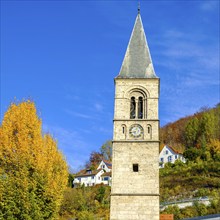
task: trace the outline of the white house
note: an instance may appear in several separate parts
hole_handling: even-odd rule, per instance
[[[93,186],[97,184],[101,184],[102,183],[106,185],[111,185],[111,170],[112,166],[110,162],[103,160],[102,160],[96,170],[87,169],[85,170],[80,171],[75,177],[73,182],[73,186],[76,187],[77,185],[81,185],[83,184],[86,186]]]
[[[104,160],[102,160],[98,166],[96,170],[87,169],[83,170],[80,171],[75,177],[73,183],[73,187],[77,187],[77,185],[93,186],[98,184],[102,184],[111,186],[111,172],[112,166],[111,162]],[[178,159],[185,163],[185,159],[182,154],[173,149],[172,147],[164,146],[162,150],[159,155],[159,168],[163,168],[165,163],[169,162],[173,163]]]
[[[186,161],[182,154],[179,152],[175,150],[171,147],[169,147],[165,145],[159,155],[159,164],[160,168],[163,168],[165,164],[165,163],[169,162],[173,163],[177,160],[179,160],[185,163]]]

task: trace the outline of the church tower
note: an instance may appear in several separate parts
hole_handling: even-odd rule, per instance
[[[113,152],[112,171],[112,182],[111,197],[110,220],[159,220],[159,166],[158,162],[159,152],[159,125],[158,110],[159,88],[159,79],[156,75],[153,66],[139,10],[126,52],[119,74],[115,79],[115,95],[114,118]]]

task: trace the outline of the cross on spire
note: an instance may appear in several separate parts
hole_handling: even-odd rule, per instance
[[[138,14],[140,14],[140,0],[138,3]]]

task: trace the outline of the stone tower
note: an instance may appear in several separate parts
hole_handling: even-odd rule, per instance
[[[112,182],[111,197],[110,220],[159,220],[159,166],[158,162],[159,152],[159,127],[158,110],[159,88],[159,79],[155,74],[141,18],[139,11],[135,23],[119,75],[115,79],[114,134],[113,141]]]

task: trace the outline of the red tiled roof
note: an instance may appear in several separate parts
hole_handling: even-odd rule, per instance
[[[178,154],[182,154],[180,155],[184,154],[174,149],[173,147],[167,146],[169,148],[175,153]]]

